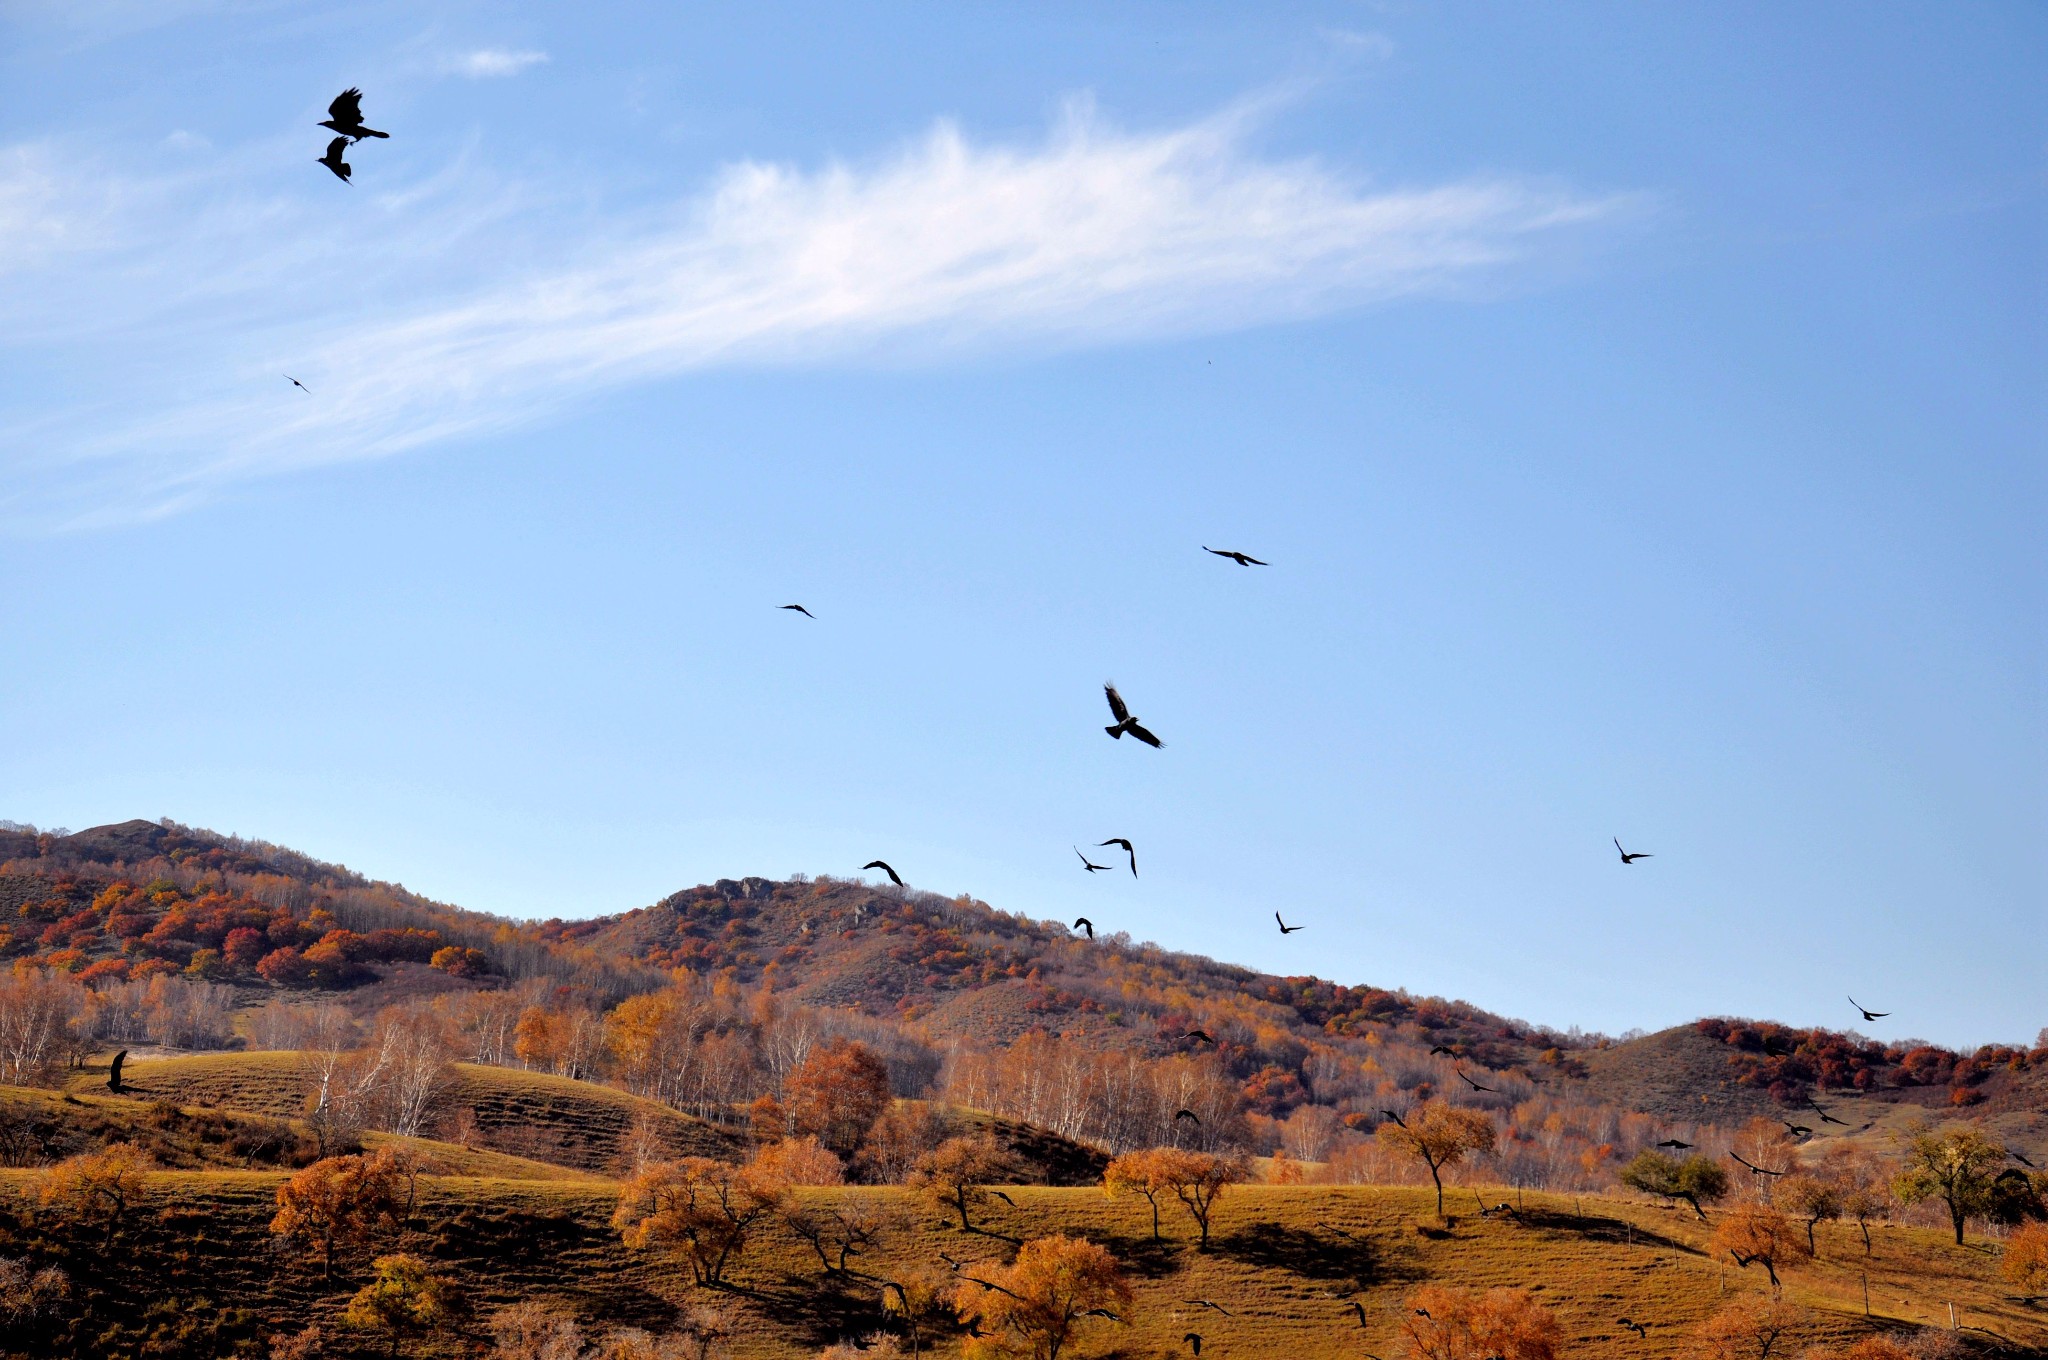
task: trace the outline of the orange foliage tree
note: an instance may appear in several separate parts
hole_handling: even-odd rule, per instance
[[[862,1043],[837,1037],[821,1047],[813,1049],[790,1073],[785,1088],[785,1108],[798,1133],[814,1135],[841,1157],[852,1156],[875,1121],[891,1103],[887,1065]]]
[[[726,1269],[744,1252],[758,1223],[782,1205],[788,1193],[782,1181],[757,1169],[696,1157],[646,1166],[625,1183],[611,1221],[627,1246],[637,1249],[658,1248],[670,1250],[683,1257],[697,1285],[715,1287],[722,1284]]]
[[[39,1200],[72,1222],[103,1225],[102,1246],[109,1243],[120,1220],[144,1191],[150,1162],[146,1154],[129,1143],[114,1143],[96,1152],[76,1155],[57,1164],[43,1176]]]
[[[269,1226],[272,1234],[289,1239],[306,1239],[320,1246],[323,1278],[331,1278],[335,1248],[362,1244],[380,1225],[397,1223],[405,1199],[401,1192],[408,1178],[400,1158],[387,1149],[376,1153],[326,1158],[300,1170],[276,1191],[277,1211]]]
[[[1563,1331],[1554,1314],[1524,1289],[1496,1288],[1485,1291],[1427,1284],[1411,1295],[1401,1333],[1411,1360],[1555,1360],[1562,1346]]]
[[[1119,1312],[1129,1308],[1135,1296],[1112,1253],[1091,1241],[1060,1235],[1025,1242],[1010,1266],[985,1269],[980,1276],[964,1276],[953,1301],[962,1320],[988,1329],[989,1334],[970,1338],[963,1350],[963,1358],[1029,1356],[1033,1360],[1057,1360],[1082,1326],[1099,1317],[1120,1320]]]
[[[1443,1217],[1442,1170],[1458,1165],[1468,1154],[1492,1151],[1495,1141],[1495,1126],[1488,1116],[1451,1106],[1441,1099],[1431,1099],[1409,1114],[1404,1121],[1389,1121],[1380,1125],[1375,1136],[1386,1145],[1427,1165],[1435,1185],[1438,1217]]]
[[[2009,1236],[2002,1256],[2001,1269],[2005,1278],[2028,1295],[2048,1294],[2048,1224],[2033,1222],[2020,1227]]]
[[[1213,1209],[1228,1186],[1249,1179],[1250,1169],[1243,1157],[1171,1148],[1154,1149],[1156,1159],[1154,1172],[1163,1188],[1177,1200],[1197,1226],[1199,1235],[1198,1250],[1207,1252]]]
[[[948,1139],[916,1160],[908,1183],[941,1208],[956,1213],[963,1231],[973,1231],[969,1213],[987,1202],[986,1184],[1003,1169],[1005,1159],[993,1139],[985,1134],[978,1137],[957,1136]]]
[[[1751,1295],[1729,1301],[1694,1330],[1692,1353],[1698,1360],[1770,1360],[1774,1353],[1785,1354],[1790,1346],[1779,1352],[1778,1346],[1794,1328],[1799,1317],[1794,1309],[1777,1299]]]
[[[1124,1195],[1136,1195],[1146,1199],[1150,1208],[1153,1240],[1158,1240],[1162,1237],[1159,1213],[1161,1195],[1170,1193],[1163,1172],[1162,1149],[1146,1149],[1123,1154],[1111,1160],[1105,1169],[1103,1183],[1106,1194],[1113,1198]]]
[[[1761,1263],[1765,1268],[1774,1292],[1781,1287],[1777,1269],[1811,1259],[1811,1252],[1802,1236],[1783,1213],[1765,1206],[1750,1205],[1728,1212],[1717,1227],[1712,1240],[1714,1250],[1728,1252],[1742,1268]]]
[[[758,1171],[791,1186],[835,1186],[845,1183],[845,1167],[840,1158],[812,1135],[801,1138],[781,1140],[761,1147],[751,1159],[751,1165]]]
[[[406,1254],[379,1257],[373,1264],[374,1278],[351,1299],[340,1319],[344,1325],[354,1329],[383,1333],[390,1341],[390,1356],[395,1360],[406,1337],[437,1331],[456,1320],[461,1311],[458,1298],[449,1282],[430,1273],[421,1258]]]

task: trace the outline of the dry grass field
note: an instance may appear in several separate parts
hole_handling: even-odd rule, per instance
[[[827,1344],[883,1326],[876,1280],[942,1261],[1004,1258],[1014,1239],[1066,1231],[1109,1245],[1131,1273],[1139,1298],[1125,1325],[1094,1321],[1078,1354],[1124,1360],[1186,1354],[1182,1334],[1200,1331],[1206,1356],[1335,1360],[1396,1353],[1395,1336],[1406,1294],[1422,1282],[1532,1288],[1560,1314],[1572,1356],[1594,1360],[1681,1355],[1683,1336],[1731,1293],[1762,1291],[1764,1279],[1702,1254],[1706,1234],[1688,1215],[1625,1200],[1524,1195],[1518,1218],[1476,1218],[1474,1194],[1457,1191],[1449,1225],[1437,1225],[1428,1193],[1410,1188],[1240,1186],[1222,1200],[1208,1254],[1195,1251],[1186,1219],[1169,1215],[1165,1242],[1152,1242],[1145,1206],[1083,1188],[1013,1187],[1014,1208],[994,1203],[976,1233],[963,1233],[898,1189],[809,1190],[806,1198],[864,1197],[902,1211],[904,1224],[855,1265],[869,1279],[827,1280],[802,1242],[779,1225],[763,1233],[721,1294],[692,1289],[672,1261],[624,1249],[607,1225],[614,1189],[603,1181],[470,1175],[425,1178],[415,1221],[379,1246],[417,1252],[460,1283],[480,1313],[520,1297],[552,1297],[605,1324],[663,1325],[683,1298],[715,1299],[739,1314],[736,1357],[808,1357]],[[301,1255],[274,1247],[265,1228],[281,1172],[160,1172],[110,1253],[97,1253],[33,1213],[34,1172],[0,1172],[0,1253],[65,1251],[87,1314],[71,1342],[125,1319],[112,1344],[61,1354],[255,1354],[258,1337],[333,1316],[364,1276],[364,1259],[351,1257],[329,1285]],[[1970,1337],[2038,1354],[2048,1352],[2048,1314],[2003,1301],[1994,1247],[1977,1241],[1958,1249],[1933,1230],[1880,1228],[1868,1262],[1853,1228],[1823,1227],[1819,1262],[1788,1275],[1787,1298],[1813,1310],[1800,1343],[1848,1340],[1874,1329],[1947,1324],[1951,1302]],[[464,1353],[450,1338],[418,1347],[420,1356]],[[1650,1324],[1647,1340],[1616,1324],[1624,1315]],[[462,1170],[520,1170],[519,1165],[476,1161]],[[931,1353],[957,1355],[957,1334]],[[1872,1317],[1862,1316],[1866,1272]]]

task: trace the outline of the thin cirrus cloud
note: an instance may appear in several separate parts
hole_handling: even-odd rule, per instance
[[[519,426],[605,391],[719,366],[945,362],[1004,347],[1067,348],[1207,333],[1322,315],[1400,296],[1466,290],[1546,254],[1546,244],[1626,211],[1632,200],[1504,177],[1373,191],[1313,160],[1262,159],[1247,148],[1242,110],[1163,132],[1122,132],[1079,109],[1037,145],[980,144],[946,123],[892,157],[864,166],[729,165],[698,194],[623,226],[607,221],[535,265],[532,251],[506,251],[501,269],[477,269],[472,235],[451,225],[473,209],[459,193],[423,194],[392,214],[418,213],[413,251],[423,288],[386,287],[383,297],[421,297],[439,268],[464,255],[471,272],[460,292],[365,310],[334,272],[336,301],[324,305],[324,252],[237,261],[254,278],[296,277],[298,314],[238,335],[223,325],[209,340],[186,309],[165,399],[92,427],[39,432],[42,472],[14,494],[6,519],[88,523],[168,513],[235,479],[350,459],[379,457]],[[281,401],[275,373],[289,371],[313,388],[313,400]],[[246,313],[227,288],[217,303],[223,316]]]
[[[460,55],[449,62],[449,69],[458,74],[473,78],[509,77],[548,61],[548,54],[540,51],[521,51],[487,48]]]

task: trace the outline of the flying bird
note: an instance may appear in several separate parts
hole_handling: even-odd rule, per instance
[[[1114,846],[1122,848],[1130,858],[1130,867],[1133,877],[1137,876],[1134,847],[1131,841],[1125,838],[1113,837],[1098,844],[1103,847]]]
[[[1783,1172],[1765,1169],[1748,1162],[1737,1154],[1730,1152],[1728,1155],[1742,1165],[1746,1167],[1756,1174],[1774,1177],[1783,1176]]]
[[[1191,1305],[1211,1309],[1227,1317],[1235,1316],[1229,1310],[1214,1302],[1207,1299],[1195,1299],[1189,1301]]]
[[[1425,1308],[1418,1307],[1413,1310],[1416,1315],[1424,1318],[1433,1320],[1429,1311]]]
[[[1810,1137],[1814,1132],[1810,1127],[1787,1120],[1781,1120],[1787,1128],[1789,1133],[1795,1138],[1804,1137]]]
[[[1624,865],[1632,864],[1635,860],[1655,856],[1644,852],[1628,852],[1620,846],[1618,838],[1614,838],[1614,843]]]
[[[1352,1300],[1351,1303],[1361,1329],[1369,1329],[1370,1325],[1367,1313],[1362,1304],[1356,1300]]]
[[[1015,1201],[1008,1194],[998,1189],[991,1188],[989,1193],[1001,1200],[1012,1208],[1016,1208]]]
[[[1846,1127],[1846,1122],[1833,1117],[1825,1109],[1821,1107],[1809,1095],[1808,1100],[1809,1107],[1826,1123],[1832,1123]]]
[[[1237,551],[1216,550],[1203,545],[1204,551],[1232,560],[1241,566],[1248,566],[1253,565],[1264,566],[1270,564]]]
[[[1074,847],[1076,855],[1080,857],[1086,871],[1091,873],[1111,870],[1113,866],[1100,865],[1090,861],[1084,852],[1079,851],[1078,847]]]
[[[1456,1056],[1455,1052],[1452,1048],[1442,1045],[1435,1045],[1429,1051],[1429,1055],[1433,1056],[1441,1054],[1446,1055]]]
[[[361,105],[362,93],[358,88],[351,87],[335,98],[329,106],[330,118],[318,124],[341,134],[350,141],[359,141],[367,137],[386,139],[390,134],[366,127],[362,120]]]
[[[1695,1145],[1676,1138],[1671,1138],[1658,1143],[1654,1146],[1675,1150],[1684,1150],[1693,1149]]]
[[[1174,1117],[1176,1121],[1184,1119],[1191,1121],[1199,1127],[1202,1122],[1198,1116],[1186,1108],[1180,1108],[1176,1113]]]
[[[1100,1317],[1120,1324],[1124,1321],[1119,1315],[1106,1308],[1094,1308],[1085,1311],[1082,1316]]]
[[[1405,1129],[1406,1126],[1400,1115],[1393,1111],[1385,1109],[1379,1111],[1397,1126]]]
[[[1492,1093],[1498,1093],[1495,1088],[1486,1087],[1475,1081],[1460,1070],[1454,1069],[1457,1076],[1475,1090]]]
[[[2034,1163],[2022,1153],[2015,1149],[2007,1148],[2007,1153],[2023,1165],[2033,1169],[2038,1169]]]
[[[342,157],[348,142],[347,137],[336,137],[330,142],[324,155],[315,160],[324,165],[345,183],[351,182],[352,168]]]
[[[1200,1357],[1203,1339],[1200,1334],[1193,1332],[1185,1333],[1182,1339],[1184,1343],[1189,1346],[1192,1354]]]
[[[1873,1022],[1877,1019],[1889,1016],[1890,1012],[1875,1012],[1863,1007],[1858,1003],[1854,1002],[1853,996],[1848,998],[1852,1006],[1860,1012],[1866,1022]]]
[[[1643,1339],[1647,1338],[1647,1326],[1628,1318],[1624,1317],[1617,1319],[1617,1324],[1632,1329]]]
[[[1105,683],[1104,689],[1107,701],[1113,715],[1117,721],[1104,729],[1114,740],[1127,733],[1137,740],[1155,748],[1163,747],[1163,742],[1143,726],[1131,714],[1126,704],[1113,683]]]
[[[309,389],[305,388],[304,384],[290,375],[284,375],[293,386],[310,396],[311,394]]]
[[[780,607],[778,609],[789,611],[794,611],[802,614],[806,617],[815,620],[815,616],[810,613],[807,608],[800,604],[788,604]]]
[[[1073,924],[1072,929],[1084,931],[1088,939],[1093,940],[1094,936],[1094,929],[1091,919],[1084,917],[1079,917]]]
[[[124,1093],[124,1088],[122,1082],[122,1068],[129,1051],[124,1049],[116,1053],[111,1063],[108,1081],[109,1090],[117,1094]]]
[[[1283,935],[1290,934],[1306,928],[1301,926],[1288,926],[1276,910],[1275,915],[1276,922],[1278,922],[1280,931]]]
[[[904,886],[904,882],[895,870],[884,861],[876,860],[863,865],[863,869],[881,869],[896,886]]]
[[[1204,1030],[1194,1029],[1185,1033],[1182,1037],[1186,1040],[1191,1040],[1214,1045],[1217,1041]]]

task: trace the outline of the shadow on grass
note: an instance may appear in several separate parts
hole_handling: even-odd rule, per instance
[[[1212,1252],[1253,1265],[1284,1270],[1315,1280],[1346,1282],[1361,1291],[1394,1278],[1393,1269],[1371,1242],[1340,1239],[1327,1234],[1268,1223],[1257,1223],[1213,1240]]]
[[[1189,1249],[1188,1245],[1170,1238],[1153,1239],[1150,1235],[1131,1236],[1103,1233],[1089,1233],[1090,1237],[1112,1253],[1127,1275],[1148,1279],[1158,1279],[1172,1274],[1181,1268],[1183,1254]]]
[[[1572,1234],[1588,1240],[1613,1244],[1633,1244],[1659,1247],[1690,1255],[1704,1255],[1698,1247],[1621,1219],[1596,1215],[1567,1213],[1538,1209],[1527,1209],[1508,1219],[1509,1224],[1518,1223],[1522,1226]]]

